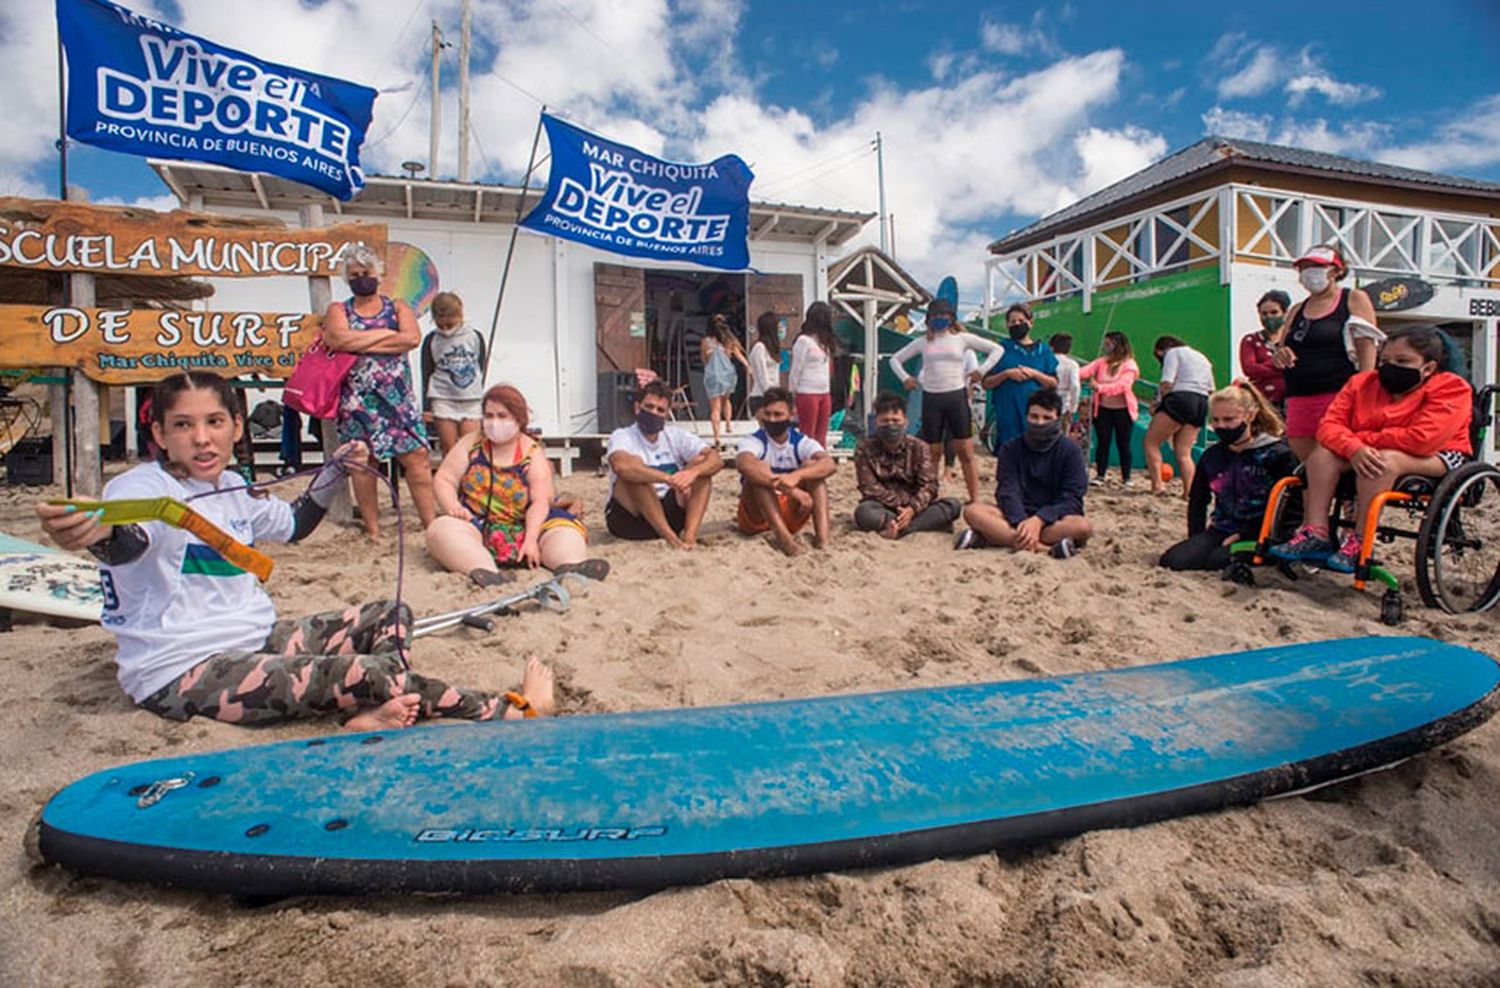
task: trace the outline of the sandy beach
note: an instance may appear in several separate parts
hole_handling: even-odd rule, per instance
[[[28,858],[23,837],[51,793],[79,776],[125,761],[319,734],[334,724],[306,723],[254,731],[203,721],[174,724],[134,708],[115,683],[112,638],[98,627],[70,630],[29,622],[0,637],[0,985],[697,985],[1305,985],[1473,985],[1500,982],[1500,729],[1493,724],[1392,770],[1300,797],[1128,830],[1096,832],[1018,854],[991,854],[912,866],[631,894],[469,898],[297,899],[251,910],[217,897],[76,877]],[[503,620],[492,635],[466,630],[423,639],[413,656],[418,667],[457,683],[508,689],[528,654],[555,664],[564,715],[1009,679],[1151,662],[1290,642],[1379,633],[1377,593],[1355,594],[1344,579],[1264,580],[1254,589],[1154,568],[1159,551],[1184,532],[1182,501],[1114,488],[1095,489],[1087,505],[1100,534],[1079,558],[1062,562],[995,551],[954,554],[949,537],[923,534],[895,544],[850,530],[854,470],[845,462],[833,480],[837,535],[832,548],[791,560],[731,530],[736,478],[721,473],[699,551],[617,542],[601,532],[604,481],[586,470],[560,485],[587,498],[595,548],[615,569],[564,615],[537,612]],[[397,574],[394,533],[372,548],[353,530],[327,524],[303,545],[272,547],[278,568],[267,587],[284,616],[390,595]],[[1455,618],[1419,606],[1404,545],[1393,568],[1409,586],[1407,632],[1497,651],[1497,615]],[[438,572],[410,535],[404,595],[420,615],[486,597],[461,577]],[[31,505],[44,491],[0,489],[0,530],[39,540]]]

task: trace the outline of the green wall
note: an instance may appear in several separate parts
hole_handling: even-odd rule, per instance
[[[1228,384],[1230,365],[1230,288],[1219,284],[1217,264],[1096,292],[1090,314],[1083,314],[1081,294],[1036,306],[1034,335],[1042,340],[1062,331],[1074,335],[1073,356],[1084,364],[1098,355],[1100,342],[1105,331],[1123,331],[1130,339],[1143,381],[1154,383],[1159,380],[1160,366],[1151,352],[1155,339],[1164,334],[1176,335],[1211,359],[1219,385]],[[1004,311],[991,316],[991,329],[1004,334]]]

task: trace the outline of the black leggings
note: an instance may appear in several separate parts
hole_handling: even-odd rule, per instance
[[[1222,544],[1228,533],[1209,528],[1170,547],[1161,557],[1158,565],[1174,571],[1219,571],[1228,566],[1231,558],[1229,548]]]
[[[1112,436],[1117,449],[1122,478],[1129,481],[1132,467],[1131,441],[1134,422],[1128,408],[1112,408],[1100,406],[1094,418],[1094,428],[1096,435],[1096,475],[1102,479],[1105,475],[1109,461],[1109,448]]]

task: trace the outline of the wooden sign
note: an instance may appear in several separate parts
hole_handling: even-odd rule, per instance
[[[227,377],[255,374],[280,378],[289,377],[300,355],[314,340],[321,320],[317,315],[293,313],[211,312],[0,305],[0,367],[66,367],[76,369],[91,379],[106,384],[152,383],[181,370],[205,369]]]
[[[1434,294],[1433,286],[1424,280],[1402,277],[1392,277],[1363,285],[1362,288],[1369,296],[1376,312],[1392,312],[1405,310],[1417,307],[1431,300]]]
[[[313,229],[290,229],[269,225],[263,220],[176,211],[164,213],[129,207],[104,207],[64,202],[0,197],[0,265],[38,270],[110,274],[235,277],[338,275],[339,254],[346,245],[362,241],[383,256],[389,236],[385,224],[352,223]]]

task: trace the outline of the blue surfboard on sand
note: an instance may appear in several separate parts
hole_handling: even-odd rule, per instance
[[[1388,766],[1469,731],[1495,712],[1500,666],[1482,653],[1428,639],[1373,637],[1266,649],[1156,665],[1032,680],[740,705],[341,735],[137,763],[94,774],[59,791],[43,811],[39,843],[46,859],[81,872],[252,896],[433,891],[475,892],[664,887],[734,876],[783,874],[901,863],[966,854],[1248,803]]]

